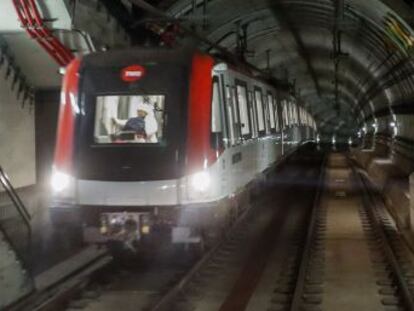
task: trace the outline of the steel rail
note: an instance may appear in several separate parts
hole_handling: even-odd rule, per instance
[[[171,304],[177,296],[192,280],[195,275],[204,268],[204,267],[223,245],[228,242],[228,240],[232,233],[246,218],[251,210],[250,208],[247,208],[233,224],[231,230],[227,232],[226,236],[221,240],[198,261],[185,275],[177,284],[162,297],[160,301],[155,304],[149,311],[160,311],[169,310]]]
[[[46,311],[59,310],[71,300],[78,296],[85,286],[89,283],[91,278],[98,272],[112,262],[113,258],[109,253],[103,252],[88,260],[86,263],[67,274],[62,276],[51,284],[43,288],[37,290],[30,295],[10,307],[9,311]]]
[[[379,214],[377,201],[372,193],[369,189],[369,184],[361,174],[356,171],[355,167],[351,164],[352,171],[355,178],[363,190],[363,206],[369,217],[374,228],[379,235],[381,240],[386,243],[380,243],[393,275],[392,276],[398,288],[399,293],[407,310],[414,311],[414,301],[410,289],[410,287],[404,276],[404,274],[392,249],[389,243],[389,239],[385,231]]]
[[[326,172],[326,168],[328,156],[325,154],[321,167],[321,171],[318,183],[318,191],[316,194],[314,201],[306,237],[305,245],[302,253],[301,260],[296,280],[295,287],[290,306],[289,311],[298,311],[302,310],[303,295],[306,283],[306,278],[308,271],[309,266],[312,253],[312,248],[315,238],[319,207],[324,187],[323,188]]]
[[[173,302],[176,298],[185,288],[193,279],[193,277],[203,269],[210,261],[216,254],[221,247],[227,243],[232,234],[243,222],[249,214],[251,210],[251,208],[246,209],[235,222],[222,240],[218,241],[216,245],[210,250],[188,271],[184,277],[161,298],[153,307],[149,308],[150,311],[163,311],[170,310]],[[327,165],[325,165],[327,157],[324,157],[321,167],[321,172],[318,183],[319,185],[324,179],[324,172],[323,168]],[[293,152],[286,155],[281,161],[287,161]],[[318,201],[320,197],[319,191],[316,195]]]

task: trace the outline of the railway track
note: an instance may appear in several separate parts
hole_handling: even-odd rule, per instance
[[[184,260],[185,252],[180,252],[175,256],[165,257],[159,263],[156,259],[151,265],[138,264],[131,269],[119,266],[114,263],[90,275],[74,293],[68,294],[65,301],[48,305],[54,307],[37,310],[97,310],[101,311],[119,309],[126,310],[192,310],[200,301],[208,310],[233,309],[231,294],[237,295],[240,288],[236,285],[243,283],[242,290],[246,296],[242,303],[246,304],[252,294],[269,257],[276,244],[280,253],[285,247],[285,237],[291,235],[307,214],[302,212],[301,204],[312,205],[313,191],[302,197],[299,204],[297,199],[290,196],[288,191],[313,188],[315,176],[318,176],[319,165],[315,165],[315,158],[310,159],[312,163],[304,167],[297,164],[303,162],[303,158],[292,161],[271,177],[267,191],[255,200],[255,204],[242,215],[223,240],[198,261],[188,258]],[[248,277],[249,283],[240,282],[241,276]],[[292,214],[289,207],[294,205],[296,212]],[[302,184],[295,184],[300,179]],[[226,299],[230,305],[225,306]],[[218,292],[219,297],[215,297]],[[53,302],[53,297],[49,300]]]
[[[175,257],[178,262],[166,258],[161,262],[153,262],[151,266],[138,266],[131,270],[113,266],[93,277],[70,303],[58,310],[70,310],[101,311],[118,309],[155,311],[170,310],[190,311],[207,310],[264,310],[268,311],[279,310],[413,310],[414,276],[413,255],[405,244],[377,193],[373,191],[364,175],[350,164],[344,155],[332,154],[322,162],[320,155],[308,158],[308,165],[303,157],[289,164],[287,168],[272,176],[271,186],[237,222],[222,241],[198,260]]]
[[[320,190],[316,198],[307,233],[300,238],[304,243],[295,249],[285,261],[287,269],[279,276],[272,300],[272,307],[268,310],[288,310],[292,311],[309,310],[414,310],[413,298],[414,288],[414,272],[413,257],[398,231],[379,196],[371,188],[365,176],[349,163],[343,166],[349,173],[345,179],[335,179],[341,184],[348,182],[348,186],[336,188],[325,179],[325,191]],[[333,229],[334,220],[333,212],[341,212],[332,201],[343,201],[348,195],[353,196],[354,203],[358,202],[357,206],[348,206],[352,217],[359,217],[358,221],[354,222],[355,228],[347,227],[348,231],[354,230],[360,224],[361,234],[339,238],[332,237],[332,234],[340,234],[341,229]],[[366,251],[355,248],[350,248],[351,244],[360,244]],[[341,260],[351,262],[347,269],[347,264],[341,264]],[[358,271],[361,275],[352,275],[349,266],[353,272]],[[345,248],[343,252],[337,250],[338,247]],[[345,239],[360,239],[350,242]],[[351,279],[347,285],[346,277]],[[352,257],[364,257],[370,257],[354,259]],[[360,292],[356,294],[352,287]],[[333,193],[334,198],[328,198]],[[337,256],[345,253],[349,255]]]
[[[268,254],[262,268],[258,268],[262,258],[258,249],[253,249],[254,258],[247,258],[243,269],[239,270],[240,278],[235,280],[233,287],[221,290],[226,292],[225,298],[211,299],[204,293],[212,290],[205,287],[213,284],[207,278],[214,278],[214,270],[210,265],[202,269],[197,280],[188,281],[186,286],[182,286],[152,310],[288,310],[292,311],[307,310],[413,310],[414,276],[413,256],[404,242],[380,198],[372,189],[365,177],[342,155],[332,155],[326,163],[319,180],[320,186],[311,209],[306,215],[311,217],[298,217],[294,231],[279,232],[289,243],[277,245],[277,238],[266,246],[268,253],[280,251],[284,244],[284,256],[274,257]],[[251,276],[253,270],[259,279],[266,279],[267,271],[273,271],[266,266],[278,266],[268,278],[273,278],[276,282],[266,284],[268,289],[260,288],[260,283],[266,283]],[[284,222],[290,219],[281,217]],[[272,222],[272,226],[281,225]],[[270,231],[265,231],[265,235],[269,235]]]
[[[243,310],[248,307],[249,301],[252,297],[256,288],[259,284],[261,276],[267,267],[269,259],[276,257],[276,262],[280,263],[280,257],[275,254],[281,254],[287,246],[286,241],[296,238],[296,229],[303,224],[310,210],[315,190],[315,181],[319,173],[319,167],[314,165],[311,169],[300,166],[294,180],[284,180],[287,184],[291,183],[289,187],[282,187],[277,195],[271,196],[263,203],[262,210],[253,210],[236,230],[201,263],[192,272],[150,309],[154,311],[175,310]],[[306,189],[310,191],[301,198],[285,195]],[[262,223],[259,215],[270,218],[268,222]],[[274,213],[275,202],[282,208]],[[303,174],[302,183],[297,183],[299,174]],[[299,208],[292,214],[289,207]],[[250,235],[248,231],[248,226],[252,228]],[[319,182],[324,178],[320,177]]]

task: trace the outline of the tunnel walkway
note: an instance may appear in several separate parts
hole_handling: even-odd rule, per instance
[[[352,171],[344,155],[336,154],[330,154],[326,170],[325,190],[320,204],[322,209],[326,209],[325,271],[324,294],[322,300],[322,310],[380,310],[382,306],[372,262],[370,256],[368,244],[360,215],[361,204],[363,204],[360,191],[356,186],[353,179]]]
[[[30,223],[30,217],[15,191],[3,169],[0,166],[0,287],[1,291],[0,298],[0,311],[28,295],[34,290],[34,284],[31,272],[29,251],[30,247],[31,232]]]

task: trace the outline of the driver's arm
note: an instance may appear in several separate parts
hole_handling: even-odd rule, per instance
[[[124,120],[116,118],[117,117],[112,117],[111,120],[112,118],[112,123],[118,128],[123,128],[127,122],[129,120]]]

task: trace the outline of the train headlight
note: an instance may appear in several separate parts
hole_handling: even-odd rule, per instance
[[[209,173],[206,171],[201,171],[191,176],[191,186],[196,190],[200,192],[204,192],[208,190],[210,186],[211,182],[211,178]]]
[[[57,193],[59,193],[63,191],[69,187],[71,183],[71,179],[72,179],[70,175],[56,170],[54,170],[52,174],[51,181],[51,186],[53,190]]]

